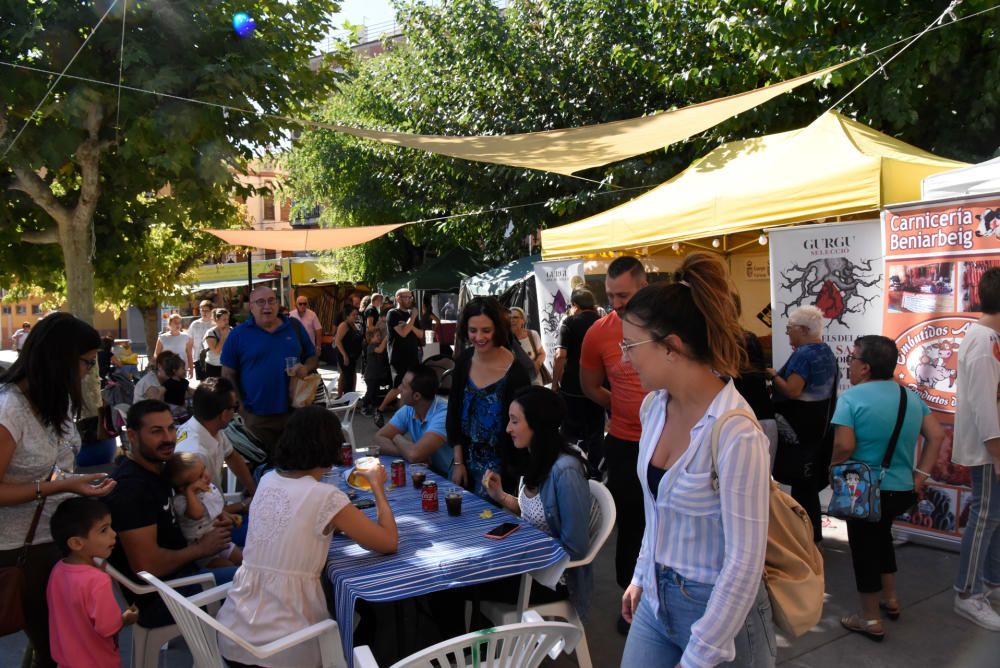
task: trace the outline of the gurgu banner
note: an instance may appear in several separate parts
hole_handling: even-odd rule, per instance
[[[840,365],[840,394],[850,386],[847,374],[847,358],[857,337],[866,334],[879,334],[882,330],[882,268],[881,235],[879,220],[848,223],[820,224],[768,230],[771,274],[772,338],[774,367],[779,369],[791,357],[792,349],[785,331],[790,313],[799,306],[815,305],[824,313],[824,328],[822,339],[834,352]]]
[[[569,313],[571,293],[574,289],[585,286],[584,267],[584,260],[565,260],[534,263],[535,280],[540,321],[538,325],[546,355],[546,363],[551,369],[551,360],[555,360],[555,353],[559,340],[559,331],[562,320]]]
[[[923,499],[896,523],[897,533],[956,548],[968,517],[971,478],[968,470],[951,462],[954,415],[957,402],[958,353],[968,326],[979,318],[981,310],[978,289],[979,279],[988,268],[1000,266],[1000,195],[955,198],[891,206],[881,213],[885,247],[885,309],[883,333],[897,342],[898,352],[896,380],[918,393],[945,428],[946,439],[931,474],[932,480]]]

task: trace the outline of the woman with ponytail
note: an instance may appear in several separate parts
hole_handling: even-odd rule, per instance
[[[715,421],[729,410],[751,410],[731,381],[746,365],[741,330],[724,265],[712,255],[694,254],[687,257],[671,283],[660,283],[641,289],[623,310],[623,358],[638,372],[643,388],[651,391],[640,410],[642,429],[637,470],[643,492],[646,527],[633,579],[623,597],[622,614],[632,624],[621,665],[693,666],[774,666],[776,651],[770,602],[762,579],[767,538],[769,483],[768,439],[751,420],[737,416],[723,423],[719,437],[717,489],[713,484],[710,436]]]

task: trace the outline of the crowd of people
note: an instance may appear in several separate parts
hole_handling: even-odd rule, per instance
[[[374,441],[383,454],[428,464],[434,471],[552,536],[574,560],[587,552],[595,509],[587,479],[605,480],[617,507],[616,581],[623,591],[618,631],[627,636],[622,665],[773,666],[777,649],[771,603],[763,580],[771,475],[788,484],[813,525],[814,541],[824,540],[819,494],[833,465],[856,461],[880,471],[881,515],[846,519],[860,609],[840,620],[843,627],[877,641],[887,637],[882,617],[901,618],[891,526],[921,496],[945,435],[921,398],[894,381],[897,345],[882,335],[859,335],[847,360],[849,389],[838,395],[839,361],[822,339],[823,315],[812,305],[792,310],[785,333],[794,352],[776,368],[767,366],[760,343],[739,324],[739,303],[718,257],[698,253],[687,256],[670,280],[651,283],[639,259],[621,256],[609,264],[605,284],[610,310],[602,316],[589,289],[573,290],[548,375],[544,347],[521,308],[505,308],[496,298],[476,297],[457,312],[460,348],[448,365],[420,358],[424,333],[439,326],[428,304],[418,309],[409,290],[348,300],[333,331],[343,393],[353,391],[360,366],[369,389],[363,404],[378,426]],[[286,317],[272,289],[259,286],[249,297],[250,318],[231,328],[227,311],[202,302],[200,317],[184,333],[177,316],[157,341],[153,369],[139,379],[126,422],[128,447],[111,474],[72,475],[83,381],[108,347],[92,327],[65,313],[46,315],[24,338],[19,358],[0,378],[0,567],[24,563],[25,627],[38,666],[92,664],[97,656],[116,666],[115,635],[129,622],[151,628],[172,622],[159,597],[125,594],[132,608],[120,611],[100,559],[132,579],[141,570],[165,579],[202,572],[232,585],[218,621],[258,643],[276,640],[329,616],[321,576],[334,530],[369,550],[392,554],[400,542],[381,464],[363,472],[374,494],[376,519],[369,519],[323,476],[340,461],[344,437],[337,415],[320,405],[292,408],[288,383],[317,369],[323,329],[303,296]],[[1000,586],[1000,421],[995,398],[1000,387],[1000,268],[985,272],[979,286],[984,316],[968,330],[959,357],[954,459],[972,470],[972,505],[955,586],[955,612],[986,628],[1000,631],[988,594]],[[569,571],[553,588],[533,587],[532,602],[566,597],[585,616],[596,576],[589,567]],[[254,473],[226,434],[237,415],[262,446],[267,462]],[[272,666],[319,666],[319,644],[312,641],[271,659]],[[719,416],[740,408],[757,417],[726,420],[713,455],[709,434]],[[233,667],[256,663],[239,645],[222,640],[222,653]],[[243,500],[227,503],[222,494],[224,463],[239,482]],[[503,600],[516,588],[504,581],[483,586],[475,596]]]

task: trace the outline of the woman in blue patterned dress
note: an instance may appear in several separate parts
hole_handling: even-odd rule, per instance
[[[463,310],[457,332],[469,346],[457,357],[452,379],[452,387],[449,399],[447,424],[448,440],[453,447],[454,459],[451,479],[486,499],[488,495],[481,483],[486,469],[500,472],[505,490],[516,494],[516,481],[512,465],[515,452],[505,431],[509,406],[515,393],[530,385],[530,379],[509,348],[510,332],[505,310],[494,297],[474,298]]]

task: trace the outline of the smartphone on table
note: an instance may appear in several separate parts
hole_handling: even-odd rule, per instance
[[[517,523],[506,522],[492,529],[485,534],[487,538],[499,540],[508,536],[520,528],[521,525]]]

